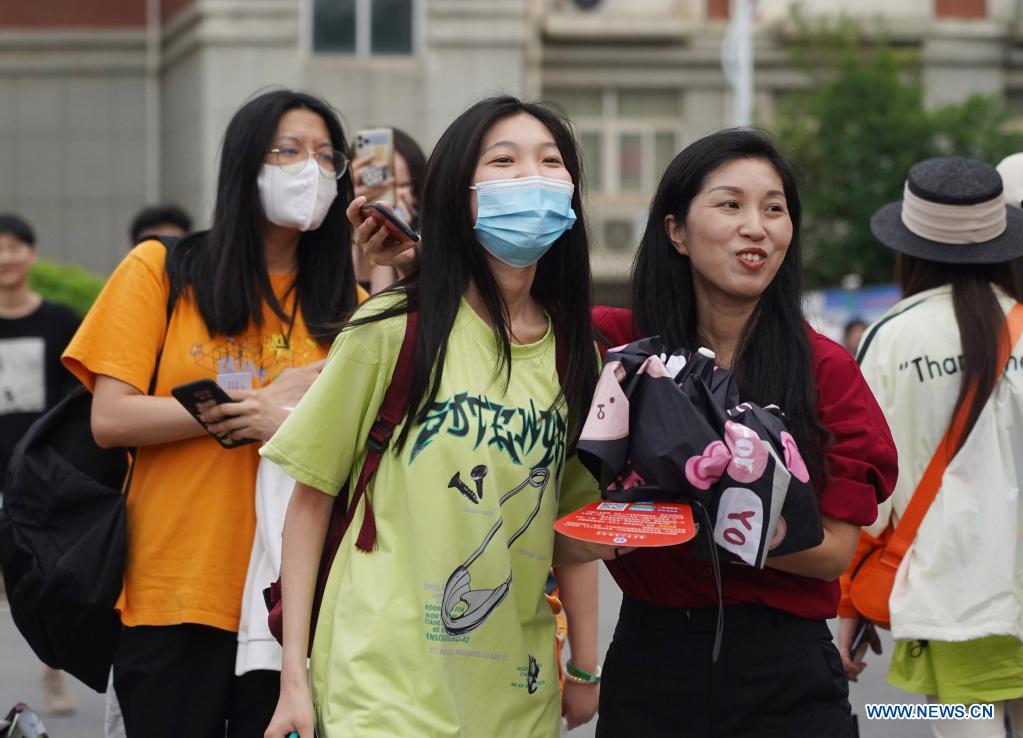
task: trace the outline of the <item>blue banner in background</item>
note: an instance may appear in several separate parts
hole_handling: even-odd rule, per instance
[[[809,291],[804,296],[804,308],[808,320],[815,329],[832,339],[842,342],[844,328],[853,319],[861,319],[869,325],[880,318],[887,310],[901,299],[900,289],[895,284],[886,284],[863,287],[856,290],[849,290],[838,288]]]

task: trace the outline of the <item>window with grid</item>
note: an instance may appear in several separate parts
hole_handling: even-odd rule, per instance
[[[313,0],[312,27],[312,48],[315,53],[328,53],[374,55],[411,55],[414,51],[414,39],[416,0]]]
[[[572,121],[580,145],[587,188],[590,193],[643,195],[652,192],[669,162],[682,147],[682,108],[680,91],[668,89],[597,89],[553,88],[545,90],[544,97],[560,106]]]

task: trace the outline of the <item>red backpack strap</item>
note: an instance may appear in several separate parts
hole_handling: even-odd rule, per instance
[[[384,453],[387,449],[394,431],[404,418],[407,412],[414,365],[416,338],[419,314],[417,310],[412,310],[407,315],[405,334],[393,373],[376,418],[367,439],[367,455],[348,505],[347,519],[352,520],[360,499],[366,495],[365,516],[356,541],[356,547],[363,551],[372,551],[376,541],[375,518],[370,500],[366,493],[369,482],[377,469]]]

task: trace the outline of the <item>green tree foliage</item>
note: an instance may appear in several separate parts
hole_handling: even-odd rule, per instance
[[[66,265],[40,259],[32,267],[29,279],[30,287],[49,301],[67,306],[73,310],[80,316],[84,316],[98,295],[106,280],[77,266]]]
[[[1023,151],[1023,134],[1007,129],[1008,113],[999,99],[974,95],[963,103],[929,110],[925,108],[917,55],[887,43],[879,32],[871,42],[864,39],[860,27],[850,21],[812,28],[797,19],[801,39],[792,54],[811,80],[809,88],[784,98],[776,125],[779,139],[799,171],[804,215],[803,241],[808,285],[817,286],[836,285],[844,274],[859,273],[867,283],[892,281],[894,254],[876,242],[869,230],[869,219],[880,206],[900,198],[907,170],[916,162],[936,156],[967,156],[995,163],[1012,152]]]

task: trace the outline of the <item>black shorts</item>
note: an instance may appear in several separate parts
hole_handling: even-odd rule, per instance
[[[612,644],[605,659],[596,734],[598,738],[666,737],[763,738],[849,738],[854,735],[847,679],[826,622],[803,619],[766,606],[734,606],[725,608],[724,633],[718,663],[711,663],[718,609],[685,609],[660,606],[625,597]]]

